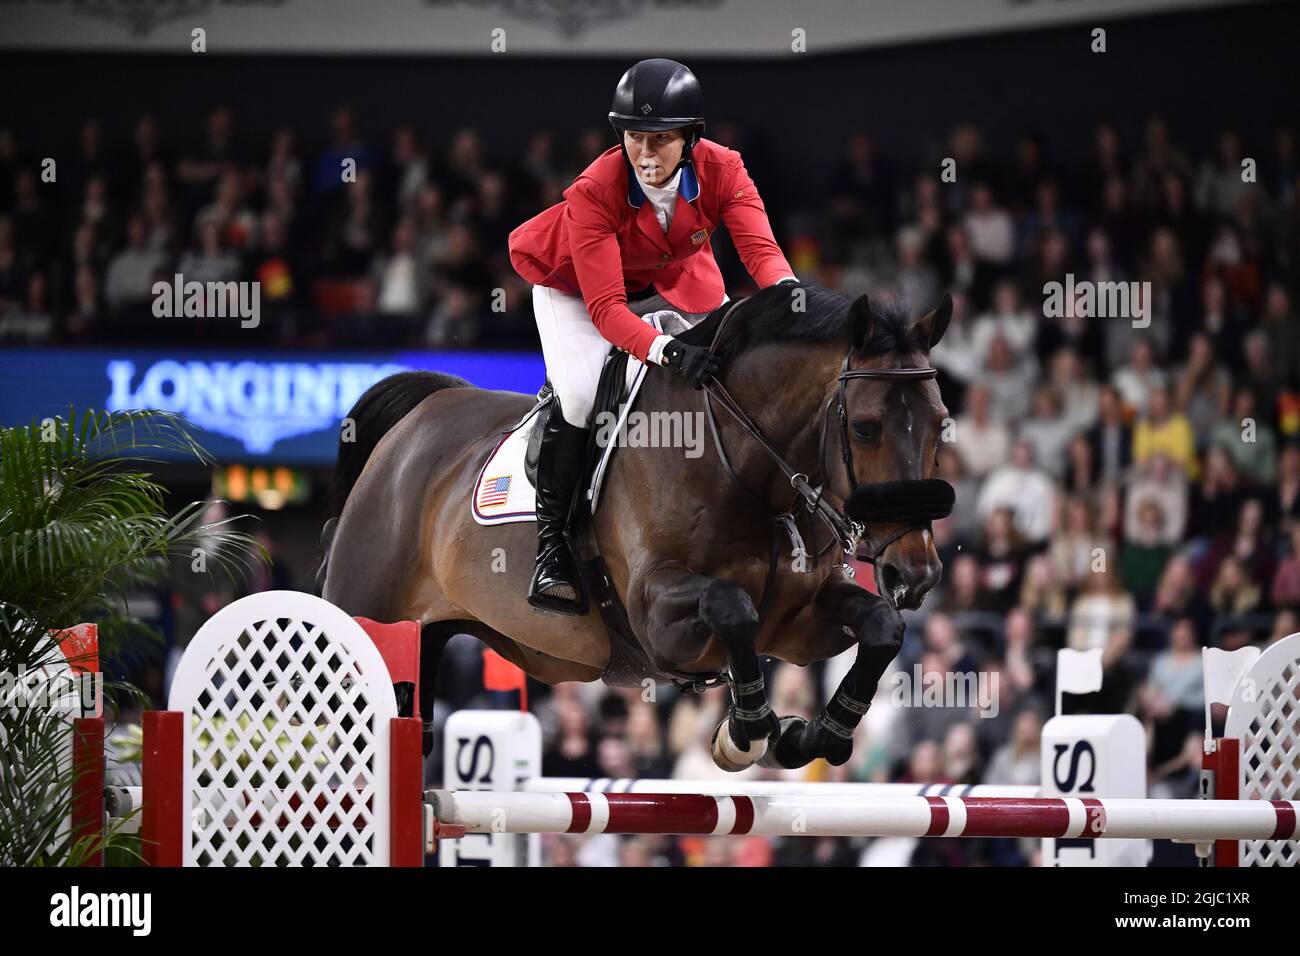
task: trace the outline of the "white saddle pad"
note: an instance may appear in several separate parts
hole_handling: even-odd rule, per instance
[[[535,489],[526,476],[525,457],[531,434],[537,420],[536,414],[531,413],[502,437],[488,458],[476,481],[471,506],[474,519],[478,524],[491,525],[535,520]],[[628,398],[622,409],[620,419],[612,433],[617,434],[633,406],[648,367],[635,359],[629,358],[626,371],[626,392]],[[586,493],[591,512],[595,512],[604,475],[617,442],[611,442],[604,448]],[[663,331],[657,315],[643,317],[658,330]]]
[[[486,525],[535,520],[535,489],[526,477],[524,465],[526,450],[536,415],[531,413],[529,418],[504,435],[490,455],[476,482],[472,502],[472,514],[477,523]]]

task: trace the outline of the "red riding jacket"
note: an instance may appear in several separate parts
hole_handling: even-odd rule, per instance
[[[564,200],[517,227],[509,236],[510,260],[520,276],[531,283],[582,297],[595,326],[607,340],[644,361],[657,332],[627,307],[627,291],[653,286],[674,307],[685,314],[714,310],[723,300],[724,286],[709,240],[719,222],[724,223],[747,270],[761,288],[794,274],[774,238],[762,201],[739,153],[703,138],[692,149],[693,165],[684,166],[670,229],[666,236],[620,147],[612,147],[595,160],[564,193]]]

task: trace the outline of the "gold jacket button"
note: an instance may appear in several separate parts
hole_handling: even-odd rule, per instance
[[[671,253],[663,253],[661,256],[662,259],[666,261],[671,259]]]
[[[665,268],[665,264],[657,264],[654,268],[659,269],[661,270]]]

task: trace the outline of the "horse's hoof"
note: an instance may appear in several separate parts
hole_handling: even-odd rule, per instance
[[[833,766],[841,766],[849,761],[852,755],[852,741],[841,738],[837,736],[829,735],[822,745],[822,757]]]
[[[768,748],[767,738],[762,738],[750,742],[748,748],[740,748],[733,739],[728,726],[730,718],[728,714],[716,725],[711,741],[710,750],[716,766],[725,771],[738,772],[746,769],[763,758]]]
[[[760,766],[771,769],[798,769],[810,762],[811,756],[805,755],[802,745],[803,736],[807,727],[807,722],[803,717],[789,716],[780,718],[780,728],[774,739],[770,740],[767,752],[759,762]]]

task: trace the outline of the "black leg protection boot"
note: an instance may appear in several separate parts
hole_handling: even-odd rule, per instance
[[[536,501],[538,532],[538,551],[536,565],[528,594],[529,604],[541,609],[576,615],[583,614],[585,603],[580,576],[575,561],[563,535],[584,462],[589,430],[568,424],[557,403],[547,418],[538,454]]]

